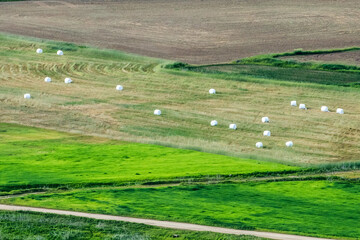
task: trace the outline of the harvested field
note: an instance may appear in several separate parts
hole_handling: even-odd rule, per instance
[[[142,0],[126,1],[50,1],[0,2],[0,31],[49,39],[61,40],[115,49],[155,57],[185,61],[191,63],[206,63],[223,62],[259,54],[288,51],[297,48],[309,49],[328,48],[336,48],[360,45],[360,9],[356,0],[340,1],[327,0],[319,1],[308,0],[300,1],[293,0],[243,1],[219,1],[156,0],[150,1]]]
[[[296,60],[302,62],[314,61],[321,62],[328,62],[335,63],[352,65],[356,65],[360,66],[360,50],[356,50],[358,51],[352,51],[342,52],[323,54],[300,55],[281,57],[278,58],[282,59],[291,59]]]
[[[331,81],[339,77],[350,82],[357,81],[348,74],[344,73],[314,71],[303,69],[297,78],[289,78],[290,81],[284,81],[285,73],[274,68],[252,67],[238,74],[226,73],[226,75],[173,70],[161,68],[164,61],[124,54],[116,51],[101,50],[68,44],[40,40],[32,41],[0,35],[0,121],[86,134],[130,141],[163,145],[248,158],[283,161],[287,163],[310,164],[359,160],[360,124],[359,118],[360,108],[358,101],[360,94],[359,89],[308,83],[308,79],[327,79]],[[292,99],[306,104],[308,111],[303,111],[289,106]],[[263,138],[262,134],[264,130],[269,130],[273,133],[271,138]],[[270,117],[270,125],[264,125],[261,121],[262,116]],[[325,104],[329,107],[330,113],[322,113],[319,108]],[[262,141],[265,147],[261,150],[254,148],[257,141]],[[339,106],[345,110],[345,116],[334,113]],[[290,149],[285,147],[285,141],[294,141],[294,147]],[[231,123],[237,124],[239,130],[233,131],[228,129]],[[153,116],[154,109],[162,109],[162,116]],[[74,80],[73,84],[63,84],[67,76]],[[215,119],[219,123],[217,127],[211,127],[209,122]],[[57,49],[64,49],[64,56],[56,56]],[[124,90],[120,92],[114,88],[119,84],[124,85]],[[210,88],[216,89],[217,94],[211,96],[208,92]],[[46,75],[54,80],[50,83],[43,82]],[[44,54],[36,54],[36,48],[43,48]],[[31,99],[23,99],[24,93],[31,93]],[[290,73],[297,74],[296,69]]]

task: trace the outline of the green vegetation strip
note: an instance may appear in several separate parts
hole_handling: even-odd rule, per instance
[[[239,77],[244,76],[266,79],[277,81],[286,82],[309,83],[314,83],[318,84],[339,86],[348,87],[360,87],[360,75],[358,74],[341,72],[331,72],[307,69],[295,68],[283,68],[272,66],[247,65],[243,64],[227,64],[225,65],[203,66],[188,68],[192,71],[203,73],[218,75],[219,78],[229,79],[236,79],[236,76],[239,80],[244,81]]]
[[[14,212],[0,211],[0,239],[52,239],[56,240],[65,239],[97,239],[106,240],[115,239],[119,240],[124,239],[139,240],[162,239],[195,239],[250,240],[259,240],[264,238],[245,236],[238,236],[205,232],[197,232],[167,229],[138,224],[114,221],[106,221],[84,218],[27,212]]]
[[[29,188],[38,186],[74,184],[82,185],[101,184],[112,184],[141,181],[152,181],[162,179],[171,179],[183,177],[195,177],[200,178],[204,176],[223,174],[250,174],[293,171],[301,170],[300,168],[275,163],[231,157],[188,150],[184,150],[153,145],[130,143],[63,133],[41,129],[9,124],[0,124],[0,169],[1,173],[0,184],[0,189],[5,192],[14,189],[23,187]]]
[[[282,59],[279,57],[306,55],[313,55],[345,52],[356,51],[360,51],[360,47],[353,47],[351,48],[307,51],[301,50],[296,50],[292,52],[279,53],[260,55],[242,59],[236,61],[231,63],[219,64],[214,64],[198,66],[193,66],[185,63],[177,62],[164,66],[168,69],[178,69],[189,70],[197,72],[215,74],[221,74],[222,78],[233,79],[237,76],[249,76],[258,78],[269,79],[284,81],[312,83],[360,88],[360,67],[342,64],[314,62],[302,62],[291,59]]]
[[[150,218],[228,227],[233,228],[254,230],[254,229],[323,237],[344,238],[354,239],[360,235],[360,231],[358,227],[360,212],[358,205],[360,201],[360,183],[353,183],[342,181],[290,181],[286,182],[267,182],[232,184],[207,185],[172,187],[121,189],[101,189],[79,190],[60,193],[31,195],[23,197],[1,200],[1,203],[71,210],[118,215]]]
[[[291,68],[298,68],[318,70],[335,71],[345,72],[360,73],[360,67],[342,64],[326,63],[305,62],[301,62],[294,60],[279,59],[279,57],[289,56],[304,55],[324,54],[333,53],[347,52],[352,51],[359,51],[360,49],[359,47],[354,47],[350,48],[338,49],[322,50],[306,51],[300,50],[296,50],[292,52],[279,53],[262,55],[241,59],[236,61],[235,63],[242,64],[253,64],[273,66]]]

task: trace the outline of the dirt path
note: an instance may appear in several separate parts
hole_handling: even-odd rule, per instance
[[[104,220],[110,220],[137,223],[160,227],[196,231],[204,231],[220,233],[228,234],[241,235],[250,235],[254,236],[280,240],[325,240],[327,239],[321,238],[308,237],[302,236],[268,232],[267,232],[240,230],[226,228],[201,225],[185,223],[177,222],[163,221],[148,219],[137,218],[116,216],[111,215],[97,214],[69,211],[50,209],[30,207],[7,205],[0,204],[0,210],[17,211],[27,211],[45,213],[49,213],[63,215],[68,215],[73,216],[90,218]]]

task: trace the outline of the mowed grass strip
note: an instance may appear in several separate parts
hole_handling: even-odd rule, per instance
[[[250,236],[239,236],[206,232],[198,232],[167,229],[138,224],[114,221],[109,221],[97,220],[85,218],[28,212],[16,212],[0,211],[0,234],[2,239],[81,239],[94,239],[112,240],[116,239],[131,240],[169,239],[175,238],[180,239],[190,239],[239,240],[260,240],[265,238],[252,237]]]
[[[3,203],[41,207],[130,216],[151,218],[229,227],[243,229],[254,229],[324,237],[356,239],[360,234],[359,222],[360,210],[358,206],[360,199],[360,184],[340,181],[284,181],[282,182],[267,182],[232,184],[205,185],[150,188],[116,189],[100,189],[78,190],[59,193],[31,195],[0,201]]]
[[[154,145],[131,143],[72,134],[61,133],[54,131],[2,123],[0,127],[0,186],[11,186],[60,184],[117,183],[185,177],[197,177],[221,174],[251,174],[272,172],[295,171],[301,168],[274,163],[226,156],[187,150],[178,149]]]

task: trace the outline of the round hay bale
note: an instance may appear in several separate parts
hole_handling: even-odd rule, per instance
[[[263,148],[263,143],[261,142],[257,142],[256,145],[257,148]]]
[[[337,108],[336,113],[340,114],[344,114],[344,110],[341,108]]]
[[[47,82],[51,82],[53,80],[49,77],[45,77],[44,81]]]
[[[271,136],[271,132],[268,130],[267,130],[263,132],[263,136],[271,137],[269,136]]]
[[[210,89],[209,92],[211,94],[216,94],[216,90],[214,89]]]
[[[291,106],[297,106],[297,102],[294,100],[295,101],[291,101]]]
[[[116,88],[116,90],[121,91],[123,90],[123,86],[121,85],[117,85]]]
[[[236,124],[230,124],[229,126],[229,130],[230,129],[236,130],[237,128]]]
[[[154,115],[161,115],[161,110],[157,109],[154,111]]]
[[[212,120],[210,124],[212,125],[210,126],[217,126],[218,124],[219,123],[215,120]]]
[[[27,93],[25,94],[24,95],[24,99],[30,99],[31,97],[32,96],[28,93]]]
[[[321,109],[322,112],[329,112],[328,107],[326,106],[322,106]]]
[[[289,141],[285,143],[286,147],[292,147],[293,146],[293,142],[291,141]]]
[[[36,50],[36,53],[40,54],[43,53],[43,50],[39,48]]]
[[[65,78],[64,82],[67,84],[73,83],[72,82],[71,78]]]
[[[63,51],[62,50],[58,50],[57,53],[57,55],[62,56],[63,55]]]
[[[269,118],[267,117],[262,117],[262,122],[265,123],[269,123]]]
[[[299,106],[299,110],[300,109],[306,110],[306,108],[305,104],[300,104]]]

